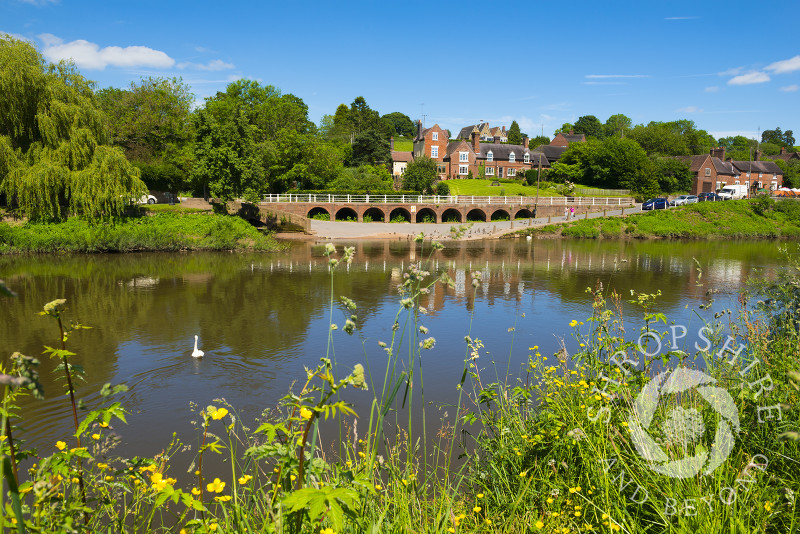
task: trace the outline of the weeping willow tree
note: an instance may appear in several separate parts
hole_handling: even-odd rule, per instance
[[[80,75],[72,63],[49,64],[31,44],[0,34],[0,152],[0,190],[5,193],[9,204],[15,204],[32,220],[58,220],[70,215],[79,215],[94,219],[102,219],[120,215],[131,199],[140,197],[147,192],[137,169],[129,163],[120,149],[109,146],[102,113],[95,104],[92,84]]]

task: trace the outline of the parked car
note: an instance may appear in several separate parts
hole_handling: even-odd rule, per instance
[[[698,197],[695,195],[681,195],[678,197],[670,201],[670,206],[676,206],[698,202]]]
[[[667,209],[669,206],[669,201],[665,198],[654,198],[647,201],[642,204],[642,210]]]
[[[156,204],[157,200],[155,196],[151,194],[148,194],[135,201],[138,204]]]
[[[717,194],[712,192],[705,192],[698,195],[698,202],[709,201],[721,201],[724,199]]]

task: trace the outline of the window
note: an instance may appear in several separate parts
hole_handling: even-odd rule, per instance
[[[493,153],[490,149],[487,154],[487,161],[493,161]]]
[[[467,175],[468,173],[468,166],[466,165],[459,165],[459,175]]]
[[[516,169],[512,168],[509,168],[508,171],[507,175],[510,177],[515,176],[516,172]]]
[[[438,132],[432,132],[432,140],[434,141],[438,141]]]
[[[486,175],[489,176],[494,176],[495,172],[495,168],[493,167],[486,167],[485,172]]]
[[[705,176],[711,176],[711,169],[709,168],[705,168]]]
[[[750,184],[749,180],[747,181],[745,181],[745,185],[747,188],[748,189],[750,188]]]
[[[762,178],[763,176],[761,172],[759,174],[759,178]]]
[[[469,153],[467,152],[459,152],[459,161],[462,162],[468,162],[469,160]]]
[[[740,180],[736,179],[738,180],[735,180],[735,185],[740,185]]]
[[[524,163],[530,163],[530,154],[526,152],[524,155]]]
[[[515,156],[514,152],[511,152],[509,155],[509,162],[511,163],[515,162]]]
[[[773,191],[777,189],[778,188],[777,183],[778,182],[775,181],[771,182],[771,190]]]
[[[431,149],[431,158],[438,158],[438,146],[432,146]]]

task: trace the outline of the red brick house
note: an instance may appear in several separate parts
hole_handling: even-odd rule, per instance
[[[476,125],[473,129],[470,141],[462,139],[449,143],[444,161],[448,166],[447,178],[467,178],[471,173],[474,178],[484,177],[488,179],[497,178],[515,178],[521,170],[530,169],[542,159],[543,165],[546,160],[541,153],[535,154],[529,147],[527,137],[523,137],[523,143],[519,145],[480,142],[480,132]]]
[[[444,162],[444,158],[446,154],[449,141],[447,130],[441,128],[436,124],[429,128],[423,129],[421,121],[417,122],[417,133],[413,142],[413,157],[416,158],[426,156],[438,162],[439,164],[438,173],[441,179],[448,175],[447,166]]]
[[[760,151],[756,151],[756,156],[754,161],[725,160],[725,148],[715,148],[707,155],[690,156],[692,158],[681,158],[690,163],[690,171],[694,174],[691,194],[719,191],[727,185],[746,185],[750,194],[754,194],[760,189],[767,189],[772,191],[782,186],[783,176],[781,169],[772,161],[762,161]]]
[[[569,134],[558,133],[550,143],[551,146],[558,146],[567,147],[570,143],[575,142],[586,142],[586,138],[584,134],[574,134],[574,130],[570,130]]]

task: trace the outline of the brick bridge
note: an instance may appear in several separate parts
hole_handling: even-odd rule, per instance
[[[316,215],[328,215],[331,221],[344,220],[357,221],[388,222],[399,217],[411,222],[429,222],[442,223],[476,221],[511,220],[522,218],[563,215],[564,209],[574,207],[576,215],[586,213],[633,206],[635,202],[633,198],[625,197],[540,197],[537,202],[535,197],[490,196],[380,195],[304,195],[282,194],[278,195],[267,195],[258,205],[261,210],[277,210],[303,217],[312,218]]]

